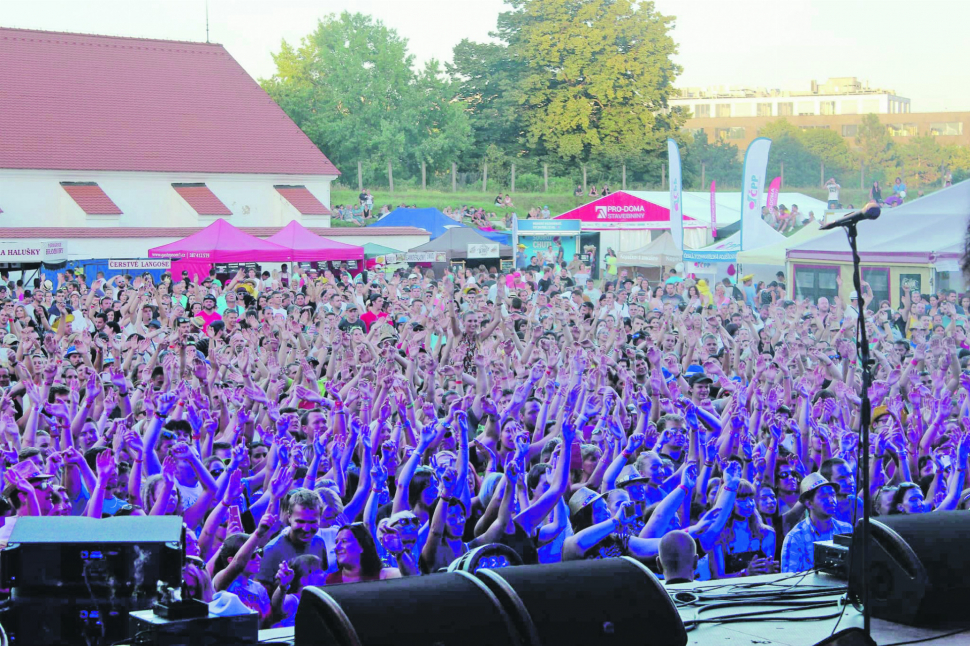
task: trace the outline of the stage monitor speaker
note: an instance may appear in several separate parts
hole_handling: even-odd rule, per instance
[[[47,646],[82,645],[107,646],[128,638],[129,612],[150,606],[150,602],[144,603],[125,597],[118,597],[111,599],[79,596],[73,598],[52,595],[23,598],[15,596],[5,602],[0,611],[0,623],[5,628],[10,646]]]
[[[667,591],[652,572],[639,562],[629,557],[598,559],[496,569],[479,569],[476,574],[498,598],[512,617],[522,641],[530,646],[588,646],[592,644],[650,644],[654,646],[685,646],[688,640],[683,622]]]
[[[869,597],[873,617],[904,624],[924,626],[966,617],[966,601],[970,592],[970,554],[965,541],[970,532],[970,515],[965,510],[929,513],[882,516],[870,522],[870,566],[868,571]],[[855,527],[851,551],[850,596],[855,601],[861,601],[863,564],[861,534],[862,520]]]
[[[440,646],[519,646],[520,642],[508,614],[493,593],[470,573],[453,572],[372,582],[330,586],[323,588],[309,586],[303,590],[295,621],[295,646],[385,646],[389,644],[424,644]]]
[[[101,594],[129,595],[136,591],[155,593],[159,580],[174,588],[181,587],[183,558],[183,525],[180,516],[126,517],[95,519],[83,517],[24,517],[17,520],[6,547],[0,550],[0,588],[18,588],[24,596],[34,591],[43,594],[84,595]]]

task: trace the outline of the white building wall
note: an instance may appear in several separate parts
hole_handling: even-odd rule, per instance
[[[238,227],[283,226],[296,219],[308,226],[330,226],[329,217],[304,217],[274,189],[274,185],[303,185],[325,206],[330,207],[330,185],[336,176],[295,176],[119,172],[94,172],[0,169],[0,206],[3,225],[13,227],[99,227],[108,226],[131,227],[193,227],[208,225],[215,218],[199,216],[172,188],[172,183],[204,183],[233,213],[227,219]],[[87,216],[60,185],[61,181],[80,182],[96,182],[124,214],[118,216]]]
[[[835,102],[834,114],[858,114],[873,113],[882,114],[910,112],[910,99],[886,93],[882,94],[781,96],[761,97],[682,98],[670,99],[671,106],[679,106],[691,111],[694,117],[698,116],[697,106],[709,106],[709,117],[717,118],[717,105],[731,105],[731,117],[751,117],[758,116],[758,104],[772,104],[771,116],[780,117],[778,103],[791,103],[793,108],[793,116],[799,116],[799,103],[808,103],[812,105],[811,114],[821,115],[821,103],[826,102]],[[856,111],[843,111],[843,102],[856,101]]]

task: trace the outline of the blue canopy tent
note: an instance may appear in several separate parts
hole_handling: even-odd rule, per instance
[[[492,241],[497,242],[503,245],[511,245],[511,234],[507,232],[493,231],[488,231],[480,229],[475,229],[479,234]]]
[[[115,276],[122,275],[142,276],[147,273],[151,275],[156,284],[160,283],[162,274],[172,270],[154,269],[139,270],[125,269],[109,269],[109,259],[85,259],[81,260],[73,260],[54,265],[43,265],[39,272],[43,279],[51,280],[54,285],[58,283],[57,274],[62,273],[67,269],[80,270],[87,278],[86,282],[90,286],[98,272],[103,272],[105,278],[109,280]]]
[[[449,228],[458,227],[465,227],[465,225],[450,218],[436,208],[398,208],[376,222],[368,226],[368,228],[381,227],[397,227],[410,226],[420,228],[430,232],[432,240],[444,234]]]

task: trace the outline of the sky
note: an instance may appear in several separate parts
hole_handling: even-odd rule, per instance
[[[829,77],[853,76],[912,100],[912,112],[970,111],[970,75],[965,66],[970,57],[970,41],[965,32],[970,20],[970,0],[655,0],[658,11],[677,17],[673,36],[680,49],[675,61],[683,67],[679,87],[737,86],[808,90],[812,79],[822,82]],[[315,29],[318,18],[346,10],[373,15],[406,39],[418,65],[431,58],[450,61],[452,48],[464,38],[485,42],[505,4],[498,0],[209,0],[209,40],[223,45],[255,79],[271,76],[275,69],[272,58],[283,39],[295,43]],[[206,0],[0,0],[0,26],[175,40],[205,41]]]

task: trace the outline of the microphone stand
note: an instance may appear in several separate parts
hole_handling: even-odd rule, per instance
[[[857,222],[846,222],[844,226],[852,253],[853,271],[853,284],[859,297],[859,333],[857,337],[856,345],[862,368],[862,385],[860,419],[860,446],[862,475],[860,488],[863,493],[863,522],[861,531],[862,549],[862,575],[860,579],[863,608],[864,631],[867,637],[871,637],[871,619],[869,575],[870,563],[870,547],[869,534],[870,530],[871,504],[869,492],[870,482],[869,430],[871,419],[871,403],[869,397],[869,389],[871,384],[870,355],[865,316],[867,302],[863,299],[861,279],[860,258],[857,246]]]

